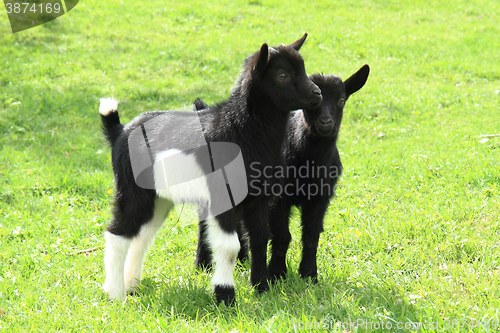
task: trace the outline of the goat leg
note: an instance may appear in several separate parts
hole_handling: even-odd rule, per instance
[[[303,246],[302,259],[299,268],[300,275],[304,278],[310,277],[313,283],[317,283],[317,263],[316,258],[319,239],[320,234],[323,230],[323,220],[328,206],[329,200],[322,200],[307,203],[302,205],[302,242]]]
[[[289,231],[289,217],[291,206],[285,203],[281,200],[277,199],[276,203],[272,205],[271,204],[269,224],[271,233],[271,243],[272,247],[271,258],[268,268],[271,281],[275,281],[281,278],[285,278],[287,270],[286,263],[286,255],[291,239],[291,235]]]
[[[268,218],[269,212],[267,202],[261,202],[265,200],[261,200],[244,212],[244,219],[246,228],[248,231],[250,243],[250,249],[252,254],[251,261],[251,283],[256,289],[258,293],[259,293],[269,290],[267,264],[267,246],[270,234],[268,226]]]

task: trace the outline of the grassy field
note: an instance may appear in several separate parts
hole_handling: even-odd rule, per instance
[[[500,137],[481,137],[500,133],[500,3],[493,1],[383,1],[379,0],[306,2],[302,1],[160,1],[140,2],[83,0],[67,15],[41,26],[12,35],[6,13],[0,14],[0,261],[0,331],[55,331],[282,332],[311,328],[340,332],[388,331],[418,331],[408,323],[424,323],[419,332],[453,331],[492,332],[500,317]],[[367,62],[373,69],[366,85],[347,102],[339,143],[345,172],[329,210],[318,251],[320,283],[314,286],[299,278],[300,240],[297,211],[294,215],[288,277],[260,297],[250,288],[248,263],[235,272],[238,306],[231,309],[216,306],[210,290],[210,275],[194,270],[197,225],[177,222],[179,216],[171,215],[148,255],[141,292],[124,303],[109,303],[100,288],[104,280],[103,233],[110,215],[113,187],[110,152],[100,133],[98,98],[112,96],[119,100],[122,121],[129,121],[143,111],[172,109],[191,104],[197,96],[212,104],[227,97],[240,71],[242,60],[266,42],[272,45],[292,42],[307,31],[310,35],[301,51],[308,73],[334,73],[346,78]],[[364,326],[337,328],[334,322],[365,321]],[[98,248],[85,254],[78,250]]]

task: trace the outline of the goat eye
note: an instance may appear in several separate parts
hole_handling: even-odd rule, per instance
[[[278,79],[283,80],[287,78],[288,76],[286,73],[282,73],[277,75]]]
[[[344,106],[345,104],[345,98],[341,98],[338,103],[340,107],[341,106]]]

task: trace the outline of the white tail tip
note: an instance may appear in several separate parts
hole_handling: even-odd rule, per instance
[[[112,98],[101,98],[100,100],[99,113],[103,116],[107,116],[117,111],[118,102]]]

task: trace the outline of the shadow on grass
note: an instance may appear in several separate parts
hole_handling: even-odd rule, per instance
[[[237,306],[229,309],[223,305],[217,306],[213,295],[206,282],[191,280],[185,283],[177,281],[163,282],[144,279],[137,295],[140,311],[148,312],[153,316],[160,327],[167,328],[166,323],[172,320],[180,319],[202,325],[212,325],[214,321],[236,325],[268,325],[276,320],[278,327],[293,328],[293,323],[299,321],[303,322],[320,323],[329,329],[335,329],[335,324],[346,323],[353,325],[359,320],[369,325],[376,323],[418,322],[418,311],[415,305],[409,303],[405,296],[389,285],[362,285],[358,283],[354,285],[344,277],[332,277],[336,280],[324,279],[315,284],[303,279],[297,273],[288,273],[287,278],[276,282],[267,293],[259,295],[250,287],[249,281],[244,278],[237,282]]]

